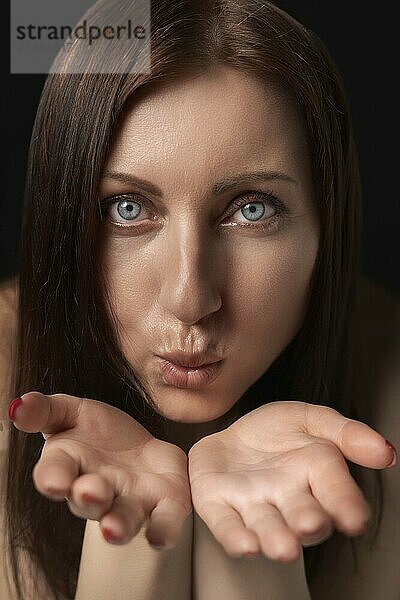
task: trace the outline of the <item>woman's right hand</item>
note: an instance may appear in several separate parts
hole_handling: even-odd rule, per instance
[[[99,521],[105,540],[119,544],[128,543],[140,530],[144,522],[149,519],[146,536],[150,544],[172,548],[177,544],[184,521],[193,509],[187,467],[187,456],[182,449],[170,443],[156,439],[142,426],[126,413],[103,402],[61,394],[45,395],[35,390],[21,396],[23,402],[18,408],[13,422],[16,428],[27,433],[41,432],[46,440],[41,455],[32,472],[35,488],[46,497],[54,501],[67,499],[71,512],[81,518]],[[116,541],[107,536],[107,531],[116,534]]]

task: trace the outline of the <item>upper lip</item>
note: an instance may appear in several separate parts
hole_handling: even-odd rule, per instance
[[[202,365],[209,364],[222,360],[222,357],[215,354],[209,353],[205,351],[193,353],[187,353],[180,351],[176,351],[156,355],[174,363],[181,366],[188,367],[198,367]]]

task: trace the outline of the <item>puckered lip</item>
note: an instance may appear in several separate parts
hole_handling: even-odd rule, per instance
[[[180,351],[175,351],[173,352],[169,352],[156,354],[156,356],[171,362],[177,365],[185,367],[198,367],[217,362],[221,361],[224,357],[214,354],[210,353],[206,351],[193,353],[187,353]]]

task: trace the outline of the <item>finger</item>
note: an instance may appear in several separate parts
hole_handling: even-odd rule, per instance
[[[345,417],[333,408],[305,403],[305,431],[314,436],[329,440],[335,444],[347,459],[362,466],[379,469],[387,467],[393,458],[393,451],[383,436],[364,423]]]
[[[111,482],[97,473],[91,473],[80,476],[76,479],[71,486],[70,497],[67,499],[70,510],[73,514],[81,518],[100,521],[103,516],[111,510],[114,499],[114,488]]]
[[[286,562],[297,560],[300,554],[299,542],[295,534],[289,529],[288,525],[277,507],[266,501],[260,502],[250,503],[240,511],[243,521],[247,528],[255,532],[260,542],[262,552],[271,559]]]
[[[63,449],[53,447],[45,448],[39,461],[35,465],[32,471],[33,481],[37,491],[53,500],[63,500],[65,496],[69,496],[71,486],[74,480],[78,477],[80,469],[80,463]]]
[[[149,517],[150,521],[146,532],[146,536],[150,544],[154,546],[161,546],[165,549],[170,549],[176,546],[180,537],[184,523],[191,511],[187,510],[182,503],[172,498],[163,498],[152,511]]]
[[[306,547],[319,544],[329,538],[333,531],[333,525],[330,517],[325,511],[318,500],[313,496],[310,488],[308,492],[298,491],[291,493],[286,493],[281,499],[277,500],[277,507],[282,515],[290,530],[294,532],[302,545]]]
[[[105,514],[100,521],[100,525],[103,535],[107,542],[119,545],[128,543],[141,529],[143,524],[146,520],[147,516],[143,507],[143,502],[139,496],[118,495],[114,500],[110,511]]]
[[[238,557],[249,553],[254,554],[260,552],[260,542],[255,532],[247,528],[240,515],[233,507],[227,504],[214,501],[208,501],[202,508],[201,512],[197,511],[199,515],[206,524],[216,539],[223,547],[228,555]]]
[[[43,436],[46,440],[48,435],[57,433],[75,427],[83,399],[65,394],[60,394],[46,395],[36,391],[32,391],[21,396],[22,403],[18,408],[13,422],[17,429],[30,433],[42,432]]]
[[[350,536],[360,535],[365,529],[368,522],[372,515],[372,510],[351,475],[343,457],[339,454],[335,459],[327,462],[323,468],[316,471],[311,469],[309,475],[309,483],[311,492],[331,518],[335,527],[340,531]]]
[[[119,545],[126,544],[139,532],[146,517],[142,502],[138,496],[126,495],[118,495],[116,481],[110,481],[97,473],[82,475],[73,484],[70,497],[65,498],[72,513],[81,518],[99,521],[103,535],[107,542]]]

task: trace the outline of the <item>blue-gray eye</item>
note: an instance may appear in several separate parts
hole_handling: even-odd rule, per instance
[[[252,221],[256,221],[262,217],[265,213],[265,207],[264,203],[260,202],[251,202],[241,207],[241,212],[244,217]]]
[[[115,206],[118,214],[126,223],[130,221],[137,221],[138,214],[142,213],[144,208],[146,208],[146,204],[141,198],[138,202],[124,194],[124,196],[118,195],[102,200],[101,203],[101,211],[102,217],[110,208]]]
[[[129,201],[119,201],[115,203],[117,207],[117,211],[120,216],[125,219],[132,220],[136,218],[140,212],[141,206],[136,202],[128,200]]]

